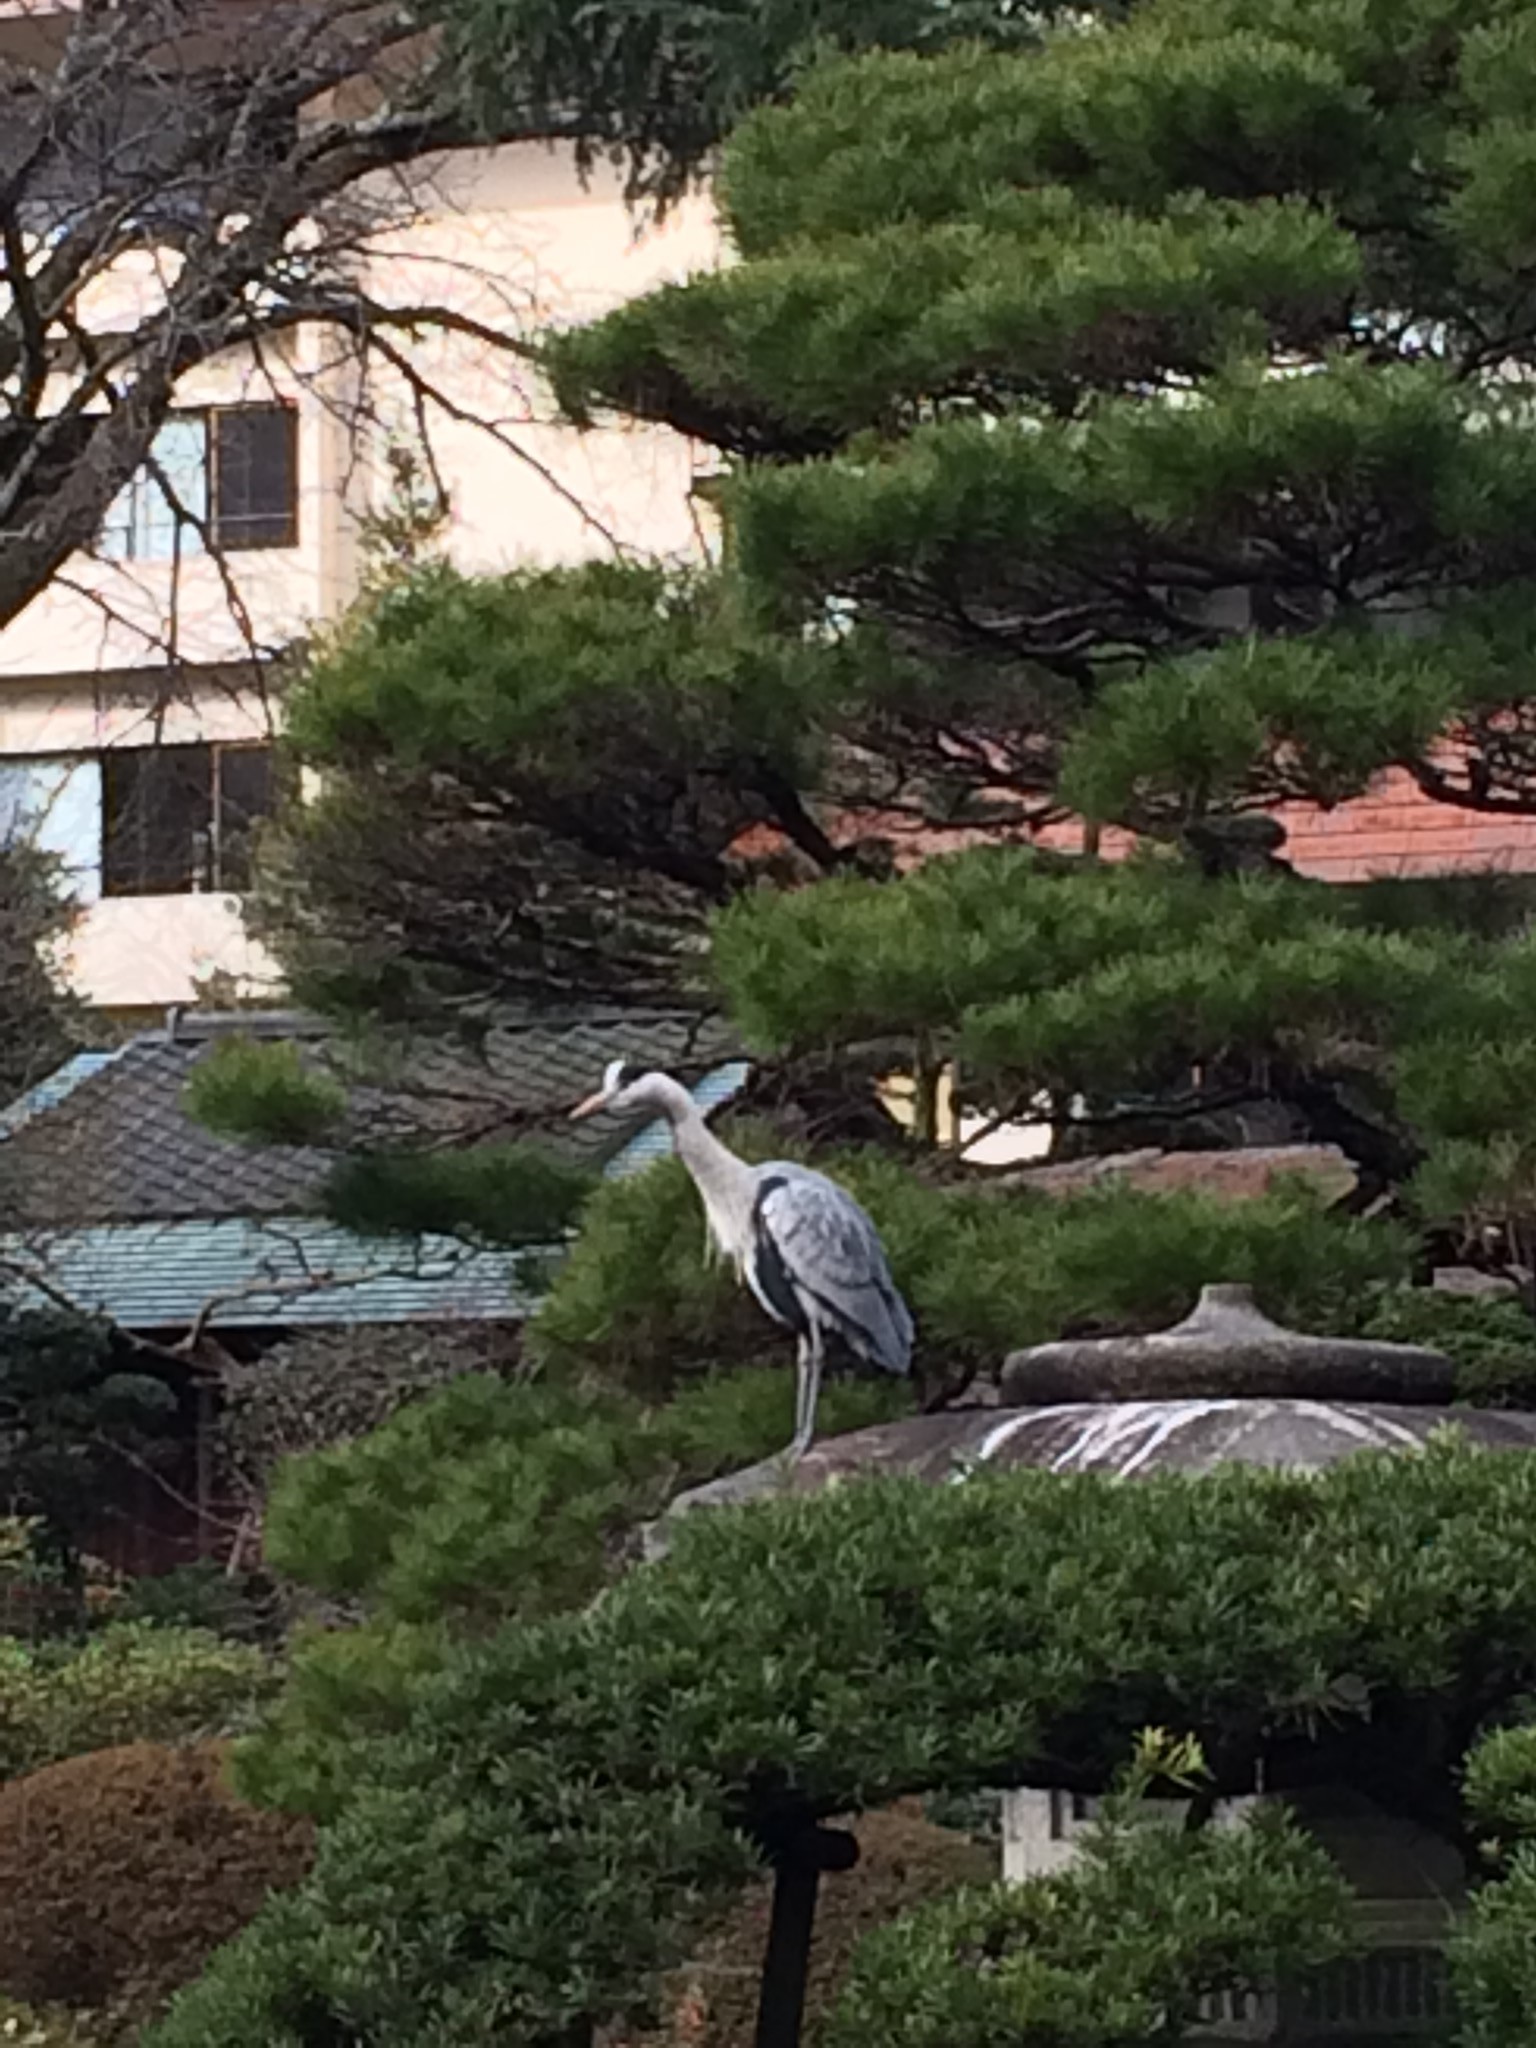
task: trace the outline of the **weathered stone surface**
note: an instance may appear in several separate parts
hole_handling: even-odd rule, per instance
[[[1171,1151],[1150,1147],[1122,1153],[1019,1169],[1007,1175],[1008,1186],[1068,1197],[1113,1179],[1147,1191],[1166,1192],[1195,1188],[1231,1199],[1255,1199],[1265,1195],[1279,1178],[1303,1177],[1331,1202],[1351,1193],[1358,1182],[1355,1169],[1339,1146],[1297,1144],[1218,1150]]]
[[[1066,1402],[1117,1402],[1135,1399],[1261,1395],[1332,1400],[1443,1403],[1453,1398],[1455,1367],[1442,1353],[1420,1347],[1305,1335],[1277,1326],[1258,1310],[1247,1287],[1218,1285],[1205,1288],[1194,1312],[1175,1328],[1147,1335],[1049,1343],[1013,1353],[1004,1362],[1001,1385],[1003,1407]]]
[[[1492,1299],[1519,1298],[1519,1283],[1511,1277],[1490,1273],[1470,1266],[1452,1266],[1434,1269],[1431,1284],[1434,1291],[1463,1297]]]
[[[1007,1411],[960,1410],[872,1427],[815,1444],[797,1466],[773,1459],[680,1495],[648,1534],[648,1554],[662,1553],[678,1517],[705,1508],[736,1505],[782,1495],[803,1496],[872,1476],[903,1475],[942,1485],[983,1469],[1022,1466],[1132,1478],[1164,1470],[1196,1474],[1230,1463],[1281,1469],[1320,1470],[1362,1450],[1420,1450],[1435,1430],[1453,1424],[1477,1445],[1493,1450],[1536,1450],[1536,1413],[1292,1399],[1260,1398],[1071,1403]]]

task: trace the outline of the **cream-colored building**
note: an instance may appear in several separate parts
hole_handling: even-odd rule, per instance
[[[243,934],[239,908],[249,823],[271,803],[271,739],[282,721],[271,658],[344,609],[359,586],[361,531],[399,488],[390,453],[418,439],[418,419],[404,378],[367,372],[333,331],[313,326],[188,374],[154,452],[162,472],[204,531],[180,521],[148,474],[119,498],[95,554],[80,558],[0,636],[0,831],[29,833],[62,856],[80,906],[68,966],[89,1001],[125,1013],[193,1000],[208,979],[253,995],[272,984],[272,965]],[[409,205],[390,191],[391,224],[370,235],[362,259],[369,294],[394,304],[444,303],[501,332],[581,316],[718,259],[715,222],[702,200],[640,235],[611,172],[581,182],[569,154],[526,144],[409,167]],[[551,422],[545,398],[519,359],[463,333],[402,341],[423,378],[450,403],[427,407],[434,460],[448,496],[447,544],[460,565],[480,569],[570,561],[625,545],[667,557],[698,551],[691,448],[661,431],[601,429],[582,435]],[[87,309],[92,329],[110,331],[154,304],[158,265],[140,255],[100,282]]]

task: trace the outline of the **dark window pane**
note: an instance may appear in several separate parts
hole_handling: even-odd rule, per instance
[[[222,888],[238,890],[248,887],[254,825],[273,811],[275,800],[272,752],[267,746],[221,747],[218,751],[217,884]]]
[[[102,888],[107,895],[181,893],[208,886],[213,812],[212,765],[209,747],[196,744],[107,751],[103,757],[103,837]]]
[[[213,413],[214,467],[214,530],[217,543],[228,549],[293,546],[297,539],[297,454],[296,413],[289,406],[273,405],[230,408]]]

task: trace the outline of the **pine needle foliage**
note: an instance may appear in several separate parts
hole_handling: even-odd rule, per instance
[[[1373,1196],[1425,1220],[1536,1230],[1529,920],[1502,883],[1466,899],[1310,886],[1275,862],[1274,804],[1346,802],[1388,770],[1451,813],[1536,815],[1531,626],[1536,544],[1529,253],[1536,224],[1536,14],[1526,0],[1150,0],[1111,22],[944,9],[966,44],[909,7],[580,10],[503,0],[466,10],[450,58],[525,36],[549,103],[618,110],[653,92],[655,120],[596,134],[684,165],[756,94],[724,152],[718,193],[737,262],[551,341],[545,365],[571,418],[662,422],[717,451],[723,566],[690,576],[624,566],[468,582],[434,568],[383,591],[315,659],[295,721],[329,794],[277,849],[266,901],[289,958],[339,1010],[722,995],[757,1050],[855,1067],[952,1060],[967,1109],[1051,1117],[1064,1137],[1107,1147],[1135,1119],[1281,1113],[1296,1136],[1343,1145]],[[313,1557],[376,1617],[301,1664],[305,1692],[246,1760],[253,1784],[330,1816],[312,1883],[274,1906],[162,2029],[156,2048],[494,2040],[560,2048],[646,2006],[655,1980],[777,1829],[909,1792],[1031,1782],[1100,1790],[1143,1727],[1189,1731],[1223,1790],[1317,1766],[1454,1837],[1464,1761],[1536,1688],[1536,1463],[1446,1446],[1315,1477],[1239,1471],[1118,1486],[1033,1472],[940,1489],[878,1484],[686,1523],[666,1563],[622,1578],[580,1615],[540,1607],[599,1584],[599,1553],[644,1491],[644,1425],[578,1417],[448,1440],[395,1521],[373,1501],[425,1437],[489,1398],[453,1390],[368,1461],[315,1468]],[[1054,1207],[847,1159],[941,1362],[978,1360],[1076,1321],[1168,1321],[1205,1279],[1252,1279],[1270,1312],[1349,1328],[1389,1303],[1408,1245],[1283,1190],[1245,1213],[1110,1193]],[[603,1378],[648,1410],[736,1350],[738,1302],[704,1266],[682,1178],[658,1172],[642,1197],[603,1191],[534,1343],[561,1392]],[[1529,1847],[1487,1887],[1464,1954],[1469,2043],[1524,2048],[1536,2030]],[[516,1604],[474,1614],[468,1641],[431,1614],[545,1540],[515,1513],[499,1553],[489,1509],[522,1488],[569,1513],[570,1541]],[[891,876],[984,822],[1020,833],[1072,812],[1142,852],[1120,865],[993,845]],[[1089,1992],[1129,2030],[1165,1979],[1131,1923]],[[1001,2038],[1060,2048],[1064,2007],[1037,1938]],[[1166,1886],[1171,1919],[1226,1899],[1202,1844]],[[1008,1949],[1012,1927],[983,1918],[920,1935],[935,1983],[978,1928]],[[804,28],[842,51],[798,71],[780,61]],[[1268,1890],[1270,1929],[1305,1936],[1281,1889]],[[1513,1366],[1490,1325],[1481,1360],[1494,1377]]]
[[[638,1531],[678,1489],[757,1461],[780,1448],[792,1428],[792,1380],[785,1372],[746,1369],[697,1377],[666,1404],[652,1408],[618,1392],[474,1374],[409,1407],[353,1443],[290,1460],[276,1479],[267,1505],[267,1556],[277,1571],[350,1611],[357,1625],[308,1635],[294,1645],[283,1696],[242,1765],[247,1789],[327,1815],[344,1803],[356,1743],[404,1727],[423,1683],[452,1660],[455,1644],[511,1620],[532,1620],[582,1607],[634,1559]],[[905,1389],[868,1381],[827,1386],[825,1425],[835,1433],[888,1419],[905,1403]]]
[[[556,1246],[581,1213],[596,1177],[532,1143],[475,1146],[470,1150],[357,1153],[339,1161],[328,1178],[324,1196],[327,1212],[338,1222],[363,1234],[443,1233],[505,1245]]]
[[[217,1041],[193,1069],[184,1094],[189,1112],[216,1134],[267,1145],[320,1144],[334,1131],[346,1109],[346,1092],[334,1078],[307,1065],[297,1044],[233,1036]]]
[[[1394,1807],[1455,1827],[1461,1761],[1480,1728],[1506,1714],[1536,1681],[1536,1461],[1467,1450],[1448,1440],[1413,1458],[1360,1457],[1319,1476],[1240,1469],[1122,1484],[1029,1471],[939,1489],[891,1480],[684,1522],[666,1561],[621,1580],[592,1612],[502,1631],[460,1651],[420,1691],[404,1734],[352,1748],[350,1796],[322,1836],[314,1878],[270,1908],[151,2038],[157,2048],[313,2041],[327,2028],[393,2048],[434,2038],[491,2038],[545,2048],[645,2003],[653,1972],[680,1962],[702,1911],[752,1867],[752,1839],[794,1817],[847,1812],[926,1788],[1060,1782],[1105,1789],[1147,1726],[1186,1731],[1201,1746],[1215,1790],[1247,1790],[1258,1757],[1275,1785],[1296,1746]],[[1040,2048],[1055,2036],[1042,2027],[1007,2037]]]
[[[1036,44],[1043,23],[1062,10],[1052,1],[1022,9],[1010,0],[705,0],[616,0],[616,4],[572,10],[557,0],[423,0],[415,12],[443,24],[450,72],[489,125],[510,116],[525,124],[535,108],[554,134],[574,134],[582,162],[604,155],[627,166],[635,196],[666,204],[707,168],[719,139],[750,105],[788,90],[803,59],[817,47],[853,50],[875,46],[932,49],[975,38],[1008,49]],[[1103,0],[1106,15],[1122,11],[1127,0]],[[1069,10],[1080,18],[1090,10],[1080,5]]]
[[[829,2048],[860,2048],[876,2040],[891,2048],[990,2048],[993,2043],[1060,2043],[1062,2048],[1144,2048],[1144,2043],[1185,2040],[1201,2018],[1202,2001],[1237,1992],[1253,1996],[1334,1958],[1349,1946],[1348,1891],[1324,1852],[1278,1809],[1263,1809],[1237,1830],[1187,1832],[1124,1815],[1091,1831],[1072,1870],[986,1891],[965,1891],[877,1931],[863,1944],[825,2035]]]

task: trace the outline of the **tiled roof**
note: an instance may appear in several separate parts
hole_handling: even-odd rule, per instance
[[[1536,871],[1536,818],[1483,814],[1427,798],[1405,772],[1396,769],[1382,776],[1367,795],[1325,812],[1314,806],[1290,805],[1277,812],[1288,833],[1282,853],[1300,873],[1325,881],[1341,882],[1486,871],[1521,873]]]
[[[540,1261],[526,1252],[472,1246],[449,1238],[366,1240],[312,1217],[113,1224],[23,1239],[0,1237],[17,1296],[43,1306],[65,1299],[87,1313],[105,1315],[126,1329],[172,1331],[201,1319],[208,1326],[222,1329],[523,1318],[537,1305]]]
[[[332,1153],[302,1147],[251,1147],[218,1139],[191,1120],[182,1103],[188,1075],[216,1038],[235,1030],[298,1041],[317,1066],[335,1063],[323,1033],[311,1020],[250,1012],[236,1017],[192,1017],[108,1053],[80,1054],[0,1115],[0,1183],[10,1228],[0,1235],[0,1264],[20,1299],[69,1302],[132,1329],[179,1329],[199,1318],[220,1328],[520,1318],[538,1299],[540,1269],[564,1253],[562,1241],[531,1252],[471,1245],[450,1238],[362,1238],[313,1213]],[[568,1123],[565,1113],[613,1058],[669,1068],[687,1081],[706,1110],[730,1098],[748,1073],[721,1027],[680,1014],[624,1013],[507,1025],[492,1035],[481,1059],[440,1053],[413,1061],[386,1089],[354,1090],[354,1120],[376,1134],[408,1116],[477,1137],[533,1134],[613,1176],[635,1172],[666,1151],[670,1135],[661,1124]]]
[[[0,1183],[8,1223],[37,1229],[313,1213],[334,1153],[317,1147],[249,1145],[219,1138],[192,1120],[183,1104],[187,1080],[218,1038],[240,1030],[295,1040],[313,1064],[335,1068],[339,1057],[316,1024],[300,1018],[235,1013],[224,1017],[185,1017],[170,1030],[147,1033],[108,1055],[82,1054],[0,1117]],[[692,1084],[715,1072],[736,1049],[721,1025],[681,1013],[619,1013],[502,1026],[488,1037],[481,1056],[440,1051],[414,1059],[383,1087],[352,1090],[354,1131],[379,1142],[412,1125],[471,1142],[533,1135],[568,1156],[600,1168],[636,1138],[636,1129],[602,1120],[572,1127],[564,1113],[614,1058],[673,1069]]]

